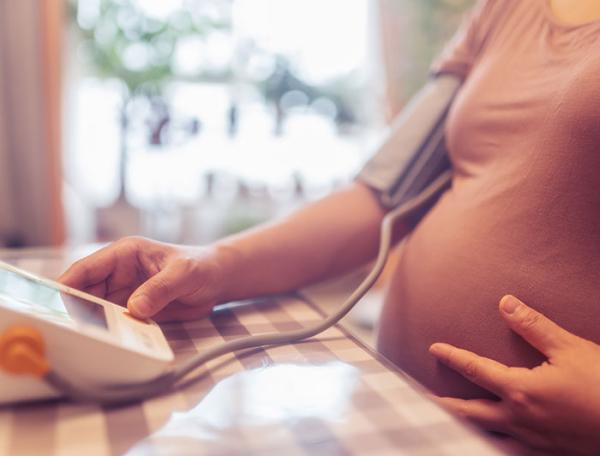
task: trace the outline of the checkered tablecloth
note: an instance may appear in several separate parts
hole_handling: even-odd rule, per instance
[[[358,341],[339,324],[312,340],[290,345],[259,349],[222,357],[198,370],[188,384],[174,392],[137,404],[112,408],[55,401],[0,408],[0,455],[173,455],[270,454],[284,456],[314,454],[428,454],[486,455],[499,453],[486,437],[456,420],[428,400],[409,379]],[[208,320],[165,325],[163,329],[179,362],[211,346],[243,335],[296,329],[323,319],[323,313],[311,303],[297,297],[263,299],[224,306]],[[50,277],[55,276],[69,258],[38,255],[5,255],[1,258]]]

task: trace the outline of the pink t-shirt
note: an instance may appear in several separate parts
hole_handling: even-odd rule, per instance
[[[532,366],[542,361],[542,356],[509,330],[496,309],[502,295],[512,293],[574,333],[600,343],[600,20],[579,26],[564,25],[552,15],[548,0],[490,0],[481,2],[434,68],[434,72],[458,74],[466,80],[452,107],[447,124],[447,146],[456,171],[453,185],[410,235],[399,260],[382,315],[378,348],[408,373],[439,394],[472,397],[484,395],[483,391],[436,362],[427,351],[432,342],[448,342],[511,365]]]

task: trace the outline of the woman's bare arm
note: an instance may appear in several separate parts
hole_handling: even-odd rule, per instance
[[[225,288],[221,294],[224,301],[290,290],[346,272],[374,257],[378,249],[379,228],[384,212],[372,191],[362,184],[354,183],[346,188],[303,208],[283,219],[220,241],[216,245],[225,276]]]
[[[224,239],[205,247],[197,247],[166,244],[139,237],[124,238],[73,264],[59,280],[68,285],[128,306],[132,313],[141,317],[153,317],[164,320],[182,320],[204,316],[218,303],[287,291],[345,272],[374,257],[378,248],[379,226],[384,214],[374,193],[363,184],[355,183],[342,190],[304,207],[285,218]]]

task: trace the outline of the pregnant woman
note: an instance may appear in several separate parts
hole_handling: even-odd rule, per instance
[[[384,304],[377,349],[436,394],[484,402],[448,402],[464,412],[472,405],[480,408],[490,398],[503,395],[493,385],[504,365],[532,368],[547,358],[513,333],[498,317],[497,304],[504,294],[513,294],[578,336],[600,343],[600,177],[600,3],[596,0],[486,0],[478,6],[433,69],[433,77],[450,75],[461,81],[461,87],[452,104],[446,125],[446,141],[454,171],[452,186],[407,237]],[[200,248],[164,244],[140,238],[125,238],[74,264],[62,277],[63,282],[128,306],[134,314],[165,319],[197,318],[207,314],[216,303],[293,289],[346,271],[371,259],[377,250],[379,224],[385,214],[373,189],[359,179],[350,186],[279,221]],[[549,414],[534,413],[524,419],[530,423],[554,423],[558,429],[573,418]],[[470,351],[498,361],[485,381],[470,374],[473,367],[481,368],[481,360]],[[514,415],[505,415],[506,426],[490,426],[538,446],[545,446],[509,423]],[[559,382],[551,394],[568,402],[574,382]],[[583,412],[578,419],[595,425],[578,429],[600,427],[600,418]],[[427,350],[434,342],[444,342],[469,350],[464,352],[445,345],[434,345],[432,357]],[[589,374],[588,382],[597,389],[599,373]],[[600,365],[600,353],[584,358]],[[466,377],[439,363],[436,356]],[[569,354],[576,364],[578,350]],[[484,425],[491,421],[479,416]]]

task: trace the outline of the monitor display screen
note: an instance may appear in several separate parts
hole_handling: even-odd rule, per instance
[[[47,285],[8,270],[0,269],[0,304],[12,308],[34,314],[42,318],[61,324],[72,326],[81,323],[101,328],[108,329],[104,306],[60,291]]]

